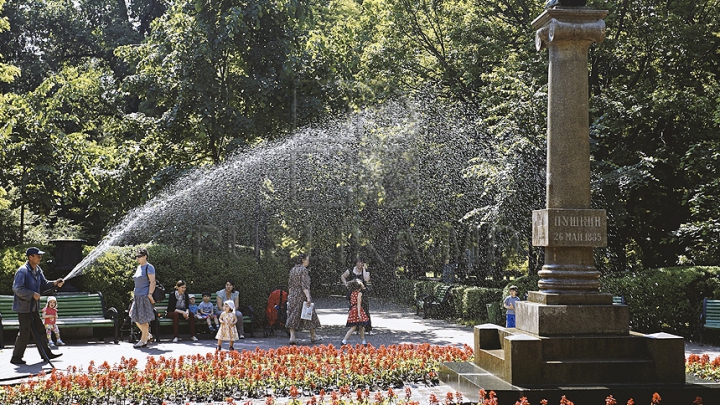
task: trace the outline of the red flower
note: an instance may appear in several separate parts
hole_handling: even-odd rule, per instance
[[[656,405],[660,403],[661,402],[661,398],[659,394],[656,392],[655,392],[652,397],[652,401],[651,403],[652,405]]]
[[[611,395],[607,397],[605,401],[606,405],[616,405],[617,403],[617,402],[613,397],[612,395]]]

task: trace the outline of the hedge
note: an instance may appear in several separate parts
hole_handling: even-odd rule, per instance
[[[617,274],[601,278],[601,290],[614,295],[623,295],[630,310],[631,321],[630,325],[632,330],[644,333],[666,332],[692,338],[699,336],[701,328],[700,319],[703,298],[720,299],[720,267],[700,266],[691,267],[672,267]]]
[[[227,280],[232,280],[240,294],[240,306],[253,306],[258,324],[264,322],[264,311],[270,291],[277,284],[287,284],[289,267],[286,260],[279,260],[272,257],[261,258],[259,262],[249,255],[208,255],[198,256],[189,251],[157,244],[143,246],[149,250],[149,262],[155,266],[158,280],[165,286],[167,291],[171,291],[177,280],[183,279],[188,285],[188,292],[199,295],[204,291],[217,291],[223,288]],[[107,306],[113,306],[121,312],[128,308],[131,300],[131,292],[134,285],[132,277],[137,265],[134,255],[139,246],[127,246],[123,247],[111,247],[101,254],[96,260],[83,270],[83,274],[68,281],[80,291],[99,291],[103,293]],[[26,245],[0,251],[0,294],[12,295],[12,279],[16,271],[26,260],[24,254]],[[48,269],[46,262],[53,258],[47,253],[41,263],[41,267]],[[86,247],[85,256],[91,252],[93,247]],[[50,246],[37,246],[43,250],[49,251]]]

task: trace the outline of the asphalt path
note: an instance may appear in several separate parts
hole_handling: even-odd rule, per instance
[[[454,324],[443,320],[425,319],[415,314],[415,310],[373,297],[370,313],[372,317],[374,334],[366,336],[367,342],[375,346],[405,343],[443,345],[474,345],[473,328]],[[162,343],[153,343],[142,349],[134,349],[127,340],[114,345],[109,338],[102,342],[84,339],[66,340],[67,345],[53,350],[64,355],[52,361],[53,365],[61,371],[70,368],[85,369],[93,362],[96,366],[107,362],[111,365],[118,364],[122,358],[137,358],[139,368],[144,367],[149,356],[175,357],[213,352],[217,341],[209,334],[199,335],[200,341],[191,342],[188,335],[180,334],[183,340],[177,343],[170,343],[171,335],[163,335]],[[324,340],[314,343],[310,342],[309,331],[298,331],[297,336],[299,345],[339,345],[346,331],[347,302],[344,297],[317,298],[316,307],[322,326],[317,332]],[[15,366],[10,363],[13,342],[6,342],[6,347],[0,351],[0,379],[2,384],[13,383],[23,376],[49,370],[49,365],[43,362],[34,345],[30,345],[25,352],[26,365]],[[254,336],[235,342],[236,350],[247,350],[277,348],[288,344],[288,336],[282,329],[265,338],[262,330],[257,330]],[[720,355],[720,347],[686,342],[686,353],[709,354],[712,360]],[[349,344],[360,343],[359,335],[352,335]]]

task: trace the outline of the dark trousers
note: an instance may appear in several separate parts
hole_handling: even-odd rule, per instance
[[[369,311],[369,300],[364,296],[363,296],[361,304],[361,306],[367,315],[368,317],[368,322],[366,326],[365,327],[365,332],[369,332],[372,330],[372,326],[371,319]]]
[[[38,312],[34,311],[30,313],[18,313],[19,326],[19,330],[15,344],[12,359],[20,361],[23,357],[27,346],[31,339],[36,343],[41,358],[45,359],[44,354],[49,354],[51,353],[47,340],[43,323]]]
[[[363,295],[361,305],[362,308],[365,312],[368,317],[368,322],[366,326],[363,328],[365,328],[365,332],[370,332],[372,329],[371,317],[369,311],[369,300],[366,296],[364,292]],[[350,302],[351,293],[353,292],[349,291],[348,290],[346,297]]]
[[[190,316],[186,319],[185,319],[183,315],[177,312],[169,312],[166,317],[173,319],[173,327],[174,337],[178,337],[179,331],[179,321],[182,320],[187,320],[189,324],[191,336],[195,336],[196,332],[195,331],[195,319],[194,315],[190,314]]]

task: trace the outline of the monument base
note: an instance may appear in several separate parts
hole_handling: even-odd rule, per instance
[[[525,396],[530,404],[539,404],[544,398],[550,404],[556,404],[562,396],[577,404],[604,404],[607,397],[611,395],[615,398],[618,404],[626,404],[631,397],[637,405],[650,403],[654,393],[658,393],[665,404],[691,404],[700,396],[705,404],[720,404],[720,384],[703,380],[687,374],[681,384],[633,384],[627,383],[579,385],[562,384],[548,385],[533,385],[511,384],[499,378],[492,373],[472,363],[466,362],[457,363],[444,363],[440,368],[439,377],[442,382],[463,394],[464,401],[478,403],[480,388],[487,392],[494,391],[499,404],[512,404]]]
[[[628,305],[546,305],[528,301],[516,302],[516,328],[522,331],[541,336],[570,335],[586,335],[590,334],[601,335],[607,334],[612,335],[627,335],[629,331],[630,316]]]
[[[501,327],[492,323],[475,326],[474,364],[513,385],[563,385],[648,384],[681,384],[685,382],[684,351],[684,341],[682,337],[661,333],[646,335],[633,332],[626,335],[568,335],[542,336],[518,330]]]

